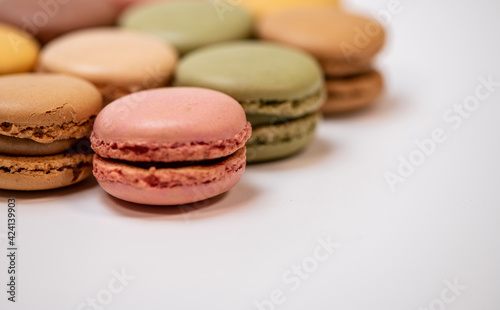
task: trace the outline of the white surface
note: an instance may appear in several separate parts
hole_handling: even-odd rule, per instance
[[[287,300],[274,309],[356,310],[361,309],[409,310],[416,309],[491,310],[500,309],[500,164],[500,89],[455,130],[441,118],[445,111],[474,92],[479,76],[493,75],[500,81],[499,3],[495,1],[401,0],[403,11],[388,24],[390,41],[378,63],[387,78],[388,94],[375,109],[351,116],[327,119],[321,126],[318,139],[303,153],[287,160],[249,167],[240,184],[226,195],[187,213],[179,212],[178,208],[148,208],[121,202],[106,195],[92,180],[68,189],[28,194],[0,191],[0,200],[5,206],[9,196],[16,197],[18,211],[19,275],[18,302],[14,305],[6,300],[6,207],[0,211],[0,280],[3,288],[0,294],[0,309],[75,309],[89,297],[104,296],[109,281],[115,277],[111,272],[124,270],[135,278],[102,309],[257,309],[253,302],[268,299],[274,289],[282,290]],[[408,157],[415,148],[414,139],[428,139],[435,128],[442,128],[449,136],[414,174],[392,192],[384,179],[385,171],[396,171],[400,156]],[[282,282],[282,275],[295,264],[310,262],[319,239],[328,236],[341,246],[293,291],[293,284]],[[357,0],[350,3],[350,7],[368,12],[385,8],[389,0]],[[456,280],[467,288],[455,298],[444,282]]]

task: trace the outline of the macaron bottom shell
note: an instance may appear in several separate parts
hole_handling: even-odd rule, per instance
[[[214,197],[228,191],[238,183],[245,171],[246,157],[246,148],[243,147],[235,153],[223,159],[217,159],[206,164],[193,162],[185,167],[185,163],[178,163],[182,167],[175,167],[175,162],[172,167],[162,168],[162,165],[172,165],[163,163],[149,163],[147,168],[133,163],[102,158],[96,153],[94,157],[94,168],[93,173],[101,187],[109,194],[117,198],[134,203],[149,205],[176,205],[192,203]]]
[[[274,160],[284,158],[296,154],[307,146],[315,137],[317,126],[321,119],[321,113],[314,113],[301,118],[285,122],[280,124],[263,126],[256,127],[253,131],[252,137],[247,141],[247,162],[251,163],[255,163]]]
[[[63,187],[77,183],[90,176],[92,172],[92,154],[73,154],[71,155],[66,153],[50,156],[29,156],[24,157],[14,156],[9,156],[0,154],[0,189],[25,191],[44,190],[53,189]]]
[[[367,107],[376,101],[383,91],[383,77],[378,71],[373,71],[368,73],[347,78],[327,79],[326,87],[328,91],[329,96],[321,111],[325,114],[336,114],[356,111]]]

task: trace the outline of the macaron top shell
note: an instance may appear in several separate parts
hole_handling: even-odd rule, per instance
[[[27,126],[50,126],[84,122],[99,112],[102,107],[102,99],[100,94],[94,86],[85,80],[61,74],[45,74],[23,73],[0,77],[0,123],[9,123]]]
[[[264,16],[265,14],[269,14],[278,11],[290,8],[300,7],[305,5],[326,6],[336,5],[338,2],[338,0],[238,0],[243,6],[259,16]]]
[[[192,86],[209,88],[224,92],[240,101],[251,101],[260,100],[264,101],[297,100],[320,92],[323,85],[323,74],[317,61],[307,54],[299,50],[276,44],[251,41],[241,41],[219,44],[203,48],[193,52],[186,56],[180,63],[177,71],[175,84],[181,86]]]
[[[111,83],[115,85],[127,86],[141,84],[155,84],[159,80],[165,82],[171,74],[177,62],[177,54],[174,49],[158,38],[139,32],[113,28],[95,28],[71,33],[50,42],[42,51],[39,62],[39,70],[43,71],[73,74],[95,83]]]
[[[24,34],[21,30],[12,26],[5,24],[0,24],[0,49],[1,53],[0,60],[0,75],[25,72],[30,71],[36,63],[38,52],[40,47],[38,42],[28,34]]]
[[[119,23],[123,27],[140,30],[159,36],[176,47],[181,54],[185,53],[205,45],[231,40],[244,39],[250,36],[253,24],[250,14],[238,6],[231,6],[222,1],[218,4],[210,1],[189,0],[145,3],[133,6],[121,16]],[[226,9],[229,5],[230,10]]]
[[[118,11],[110,2],[99,0],[63,0],[51,1],[29,0],[2,0],[0,3],[0,21],[6,22],[20,27],[36,36],[43,42],[47,42],[58,36],[67,32],[79,29],[91,27],[113,25]]]
[[[283,43],[298,47],[310,53],[320,59],[346,59],[344,61],[371,58],[381,50],[385,40],[385,33],[383,27],[374,20],[342,11],[332,6],[328,9],[311,6],[285,10],[268,15],[260,20],[257,26],[258,36],[264,39]]]
[[[166,162],[211,159],[230,155],[243,146],[250,135],[251,129],[247,123],[244,111],[237,101],[222,93],[212,90],[196,88],[162,88],[140,92],[118,99],[103,109],[96,119],[91,139],[94,150],[102,156],[133,161],[162,161]]]

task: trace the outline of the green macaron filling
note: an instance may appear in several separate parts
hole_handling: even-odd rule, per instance
[[[276,122],[283,122],[287,120],[299,118],[304,115],[312,113],[320,109],[325,100],[326,94],[325,90],[321,88],[314,93],[306,97],[294,100],[261,100],[243,101],[239,100],[247,115],[247,118],[253,126],[257,126],[261,124],[272,124]]]

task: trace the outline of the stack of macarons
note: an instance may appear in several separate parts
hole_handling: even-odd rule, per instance
[[[381,25],[372,19],[343,11],[331,7],[327,9],[319,7],[312,6],[285,10],[266,15],[257,23],[258,36],[262,39],[286,44],[300,48],[308,52],[319,60],[324,70],[329,98],[322,110],[328,114],[347,112],[363,108],[372,103],[380,96],[383,86],[381,74],[372,67],[373,59],[383,46],[385,39],[385,32]]]
[[[375,101],[382,91],[382,77],[372,66],[373,59],[383,46],[385,37],[383,28],[372,20],[338,9],[337,0],[206,1],[202,0],[119,0],[25,1],[3,0],[0,4],[0,137],[0,189],[37,190],[61,187],[81,181],[93,172],[101,187],[112,196],[135,203],[165,205],[189,203],[209,198],[227,191],[239,181],[248,162],[252,163],[279,160],[298,153],[313,141],[323,113],[338,113],[362,108]]]

